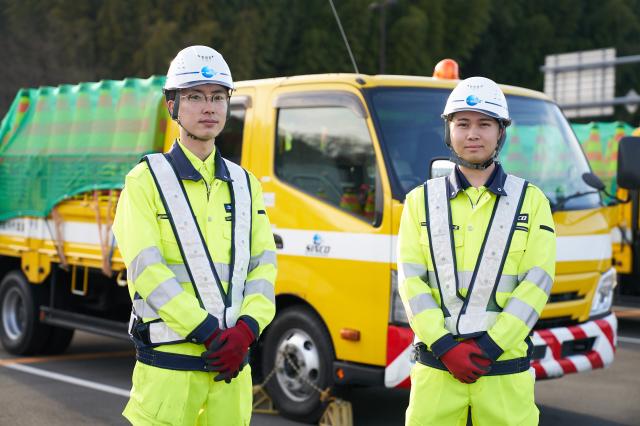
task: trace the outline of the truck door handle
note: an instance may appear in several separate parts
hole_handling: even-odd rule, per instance
[[[283,247],[283,241],[281,236],[279,235],[274,233],[273,235],[275,244],[277,249],[282,249]]]

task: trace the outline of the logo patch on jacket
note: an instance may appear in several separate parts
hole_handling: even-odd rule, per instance
[[[519,214],[517,218],[517,222],[526,223],[528,223],[529,214]]]

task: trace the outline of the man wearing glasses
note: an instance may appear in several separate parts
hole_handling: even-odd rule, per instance
[[[218,52],[207,46],[191,46],[179,52],[170,65],[164,88],[167,107],[172,119],[178,123],[180,136],[168,153],[147,155],[127,176],[117,209],[113,230],[126,265],[128,284],[133,306],[130,334],[136,346],[137,360],[133,374],[131,396],[123,414],[132,424],[206,424],[249,425],[252,406],[251,370],[247,364],[249,348],[275,315],[274,287],[276,272],[275,246],[258,179],[238,165],[223,158],[215,145],[215,139],[225,127],[233,83],[228,65]]]

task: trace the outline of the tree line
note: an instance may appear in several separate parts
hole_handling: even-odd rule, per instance
[[[165,74],[170,61],[181,48],[191,44],[207,44],[220,51],[229,63],[235,80],[330,72],[354,72],[328,0],[0,0],[0,50],[4,58],[0,71],[0,114],[4,115],[18,88]],[[547,54],[616,46],[618,56],[640,55],[640,0],[401,0],[333,0],[361,73],[376,74],[380,69],[381,30],[385,36],[384,72],[390,74],[431,75],[434,64],[447,56],[459,62],[462,76],[483,75],[504,83],[542,90],[543,76],[539,69]],[[632,88],[640,92],[640,64],[620,67],[616,75],[618,96],[623,96]],[[631,115],[623,107],[617,107],[616,118],[637,124],[640,114]]]

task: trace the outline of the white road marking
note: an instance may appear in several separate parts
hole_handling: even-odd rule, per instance
[[[618,336],[618,341],[621,342],[627,343],[640,344],[640,338],[627,337],[623,336]]]
[[[43,377],[92,389],[125,397],[130,397],[130,391],[112,386],[98,383],[66,375],[24,365],[18,364],[10,364],[4,366],[7,368],[19,371],[26,373]]]

